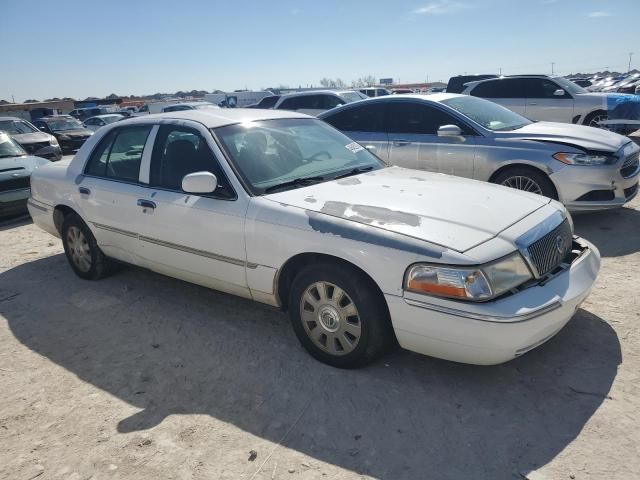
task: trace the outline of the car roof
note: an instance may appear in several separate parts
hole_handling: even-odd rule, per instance
[[[409,99],[438,103],[452,98],[461,97],[468,97],[468,95],[456,94],[452,93],[441,92],[432,94],[422,93],[417,93],[397,95],[393,95],[377,97],[373,97],[342,105],[326,111],[317,116],[322,119],[337,113],[360,105],[378,103],[388,103],[403,102]]]
[[[4,116],[0,116],[0,121],[4,121],[13,120],[13,121],[18,120],[20,120],[29,121],[18,117]]]
[[[311,90],[299,92],[293,92],[282,95],[281,98],[299,96],[311,95],[320,94],[327,94],[338,95],[342,93],[349,93],[356,92],[359,90],[349,89],[342,90]]]
[[[213,103],[205,101],[195,101],[193,102],[186,102],[172,103],[168,105],[167,104],[164,108],[176,106],[188,106],[207,105],[211,105],[216,106]]]
[[[136,123],[148,123],[149,120],[171,119],[182,120],[189,120],[201,123],[208,128],[215,128],[240,123],[255,121],[288,118],[316,118],[300,113],[283,110],[268,110],[254,109],[234,108],[222,109],[187,110],[148,115],[126,119],[117,124],[122,125]]]

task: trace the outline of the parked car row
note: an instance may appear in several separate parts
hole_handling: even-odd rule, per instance
[[[168,115],[131,118],[105,126],[89,138],[72,160],[38,167],[32,175],[29,211],[36,225],[61,238],[71,269],[82,279],[96,280],[110,273],[115,261],[136,264],[157,272],[288,310],[293,328],[302,346],[315,358],[330,365],[347,368],[362,366],[383,354],[395,341],[408,350],[454,361],[476,364],[494,364],[511,360],[544,343],[564,327],[592,288],[600,266],[599,252],[589,242],[574,235],[571,217],[561,203],[542,196],[460,177],[388,165],[359,144],[321,120],[297,112],[257,109],[182,110]],[[394,109],[406,103],[413,110],[402,117],[372,114],[372,122],[406,125],[416,132],[426,119],[421,107],[433,107],[457,122],[438,128],[449,141],[456,137],[475,138],[465,128],[488,134],[501,131],[495,121],[503,122],[505,130],[529,127],[528,137],[537,131],[518,115],[476,98],[442,95],[428,104],[411,97],[381,97],[341,106],[334,113],[355,113],[360,106]],[[484,113],[475,114],[475,106],[498,109],[494,120],[485,120]],[[555,160],[560,166],[582,157],[568,152]]]

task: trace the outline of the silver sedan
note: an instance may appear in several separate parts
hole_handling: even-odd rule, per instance
[[[602,129],[562,123],[534,122],[499,105],[477,97],[444,93],[429,95],[408,95],[373,98],[339,107],[318,116],[390,163],[406,167],[444,173],[496,183],[558,199],[572,211],[605,209],[622,206],[637,194],[640,173],[639,156],[640,148],[626,137]]]

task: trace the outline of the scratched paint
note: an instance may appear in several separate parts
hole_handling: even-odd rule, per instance
[[[309,225],[315,231],[325,234],[335,235],[342,238],[420,255],[435,259],[439,259],[447,249],[443,247],[421,240],[354,222],[350,222],[343,219],[333,217],[307,210],[306,213],[309,218]]]
[[[361,223],[370,224],[386,225],[390,224],[405,225],[416,227],[420,225],[421,221],[420,216],[405,212],[393,210],[386,208],[366,205],[350,204],[343,202],[331,201],[327,201],[323,206],[320,211],[327,214],[354,221]]]

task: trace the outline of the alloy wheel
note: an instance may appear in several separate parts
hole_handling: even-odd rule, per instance
[[[89,244],[82,230],[76,226],[70,226],[67,231],[67,245],[70,256],[73,262],[79,270],[86,273],[91,269],[91,253]]]
[[[532,179],[528,177],[524,176],[513,176],[506,179],[502,182],[502,185],[512,188],[542,195],[543,195],[542,187]]]

